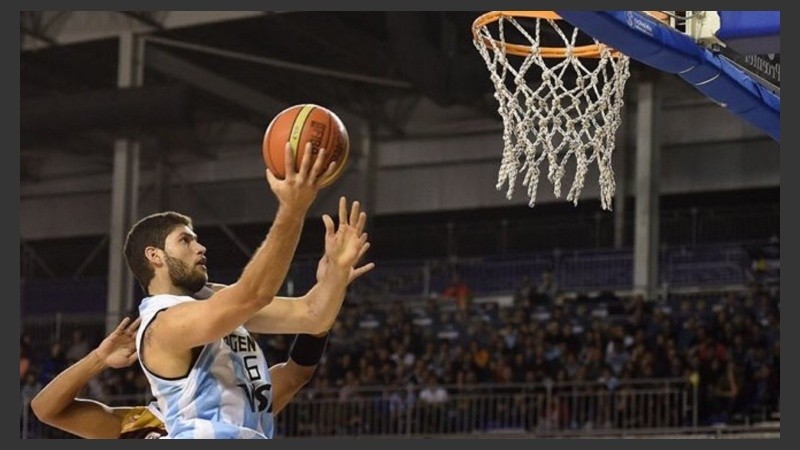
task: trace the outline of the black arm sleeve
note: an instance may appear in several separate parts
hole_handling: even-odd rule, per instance
[[[316,366],[325,350],[328,338],[327,332],[324,336],[318,337],[307,334],[297,334],[289,352],[289,358],[299,365],[304,366]]]

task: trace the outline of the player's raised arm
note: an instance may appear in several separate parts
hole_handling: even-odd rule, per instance
[[[326,230],[325,241],[325,253],[320,261],[317,272],[317,282],[306,295],[295,299],[278,297],[269,305],[258,311],[244,326],[250,331],[260,333],[283,334],[305,333],[312,334],[324,333],[330,329],[334,322],[342,305],[348,284],[374,267],[372,262],[359,267],[354,266],[369,248],[368,237],[364,230],[366,223],[366,213],[360,211],[360,202],[354,201],[348,211],[346,198],[341,196],[339,206],[339,223],[337,229],[332,218],[326,214],[323,219]]]
[[[318,157],[312,167],[310,150],[305,153],[298,172],[289,161],[291,149],[287,146],[286,170],[287,176],[280,181],[267,169],[267,179],[279,202],[279,208],[274,221],[266,237],[244,269],[238,281],[219,291],[203,302],[184,302],[168,308],[159,313],[147,330],[145,345],[154,340],[160,342],[160,346],[178,352],[211,342],[223,337],[252,317],[257,311],[270,303],[283,283],[295,251],[307,211],[316,196],[325,158]],[[154,262],[165,266],[169,264],[167,258],[156,249],[150,249]],[[199,261],[204,261],[204,249],[196,241],[185,243],[194,250]],[[167,238],[181,238],[172,234]],[[175,245],[180,248],[180,242]]]

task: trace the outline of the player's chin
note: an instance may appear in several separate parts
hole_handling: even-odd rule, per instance
[[[198,266],[195,270],[194,278],[198,278],[198,281],[202,280],[203,287],[209,280],[209,276],[208,275],[207,268],[204,266]]]

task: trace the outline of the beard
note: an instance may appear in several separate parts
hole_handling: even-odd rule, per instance
[[[174,286],[184,290],[190,295],[202,289],[208,281],[208,276],[206,272],[201,270],[194,266],[187,266],[182,260],[167,255],[166,260],[169,274],[171,281]]]

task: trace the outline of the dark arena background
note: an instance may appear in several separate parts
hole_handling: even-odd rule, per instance
[[[342,177],[321,191],[309,211],[281,296],[302,296],[315,282],[316,263],[323,252],[322,214],[336,214],[339,196],[359,201],[367,213],[370,248],[362,262],[376,262],[376,268],[351,284],[315,374],[276,418],[276,438],[336,437],[529,438],[552,437],[621,437],[776,438],[780,436],[780,135],[765,118],[776,108],[750,116],[703,89],[706,85],[632,55],[617,129],[612,129],[614,188],[610,210],[603,207],[596,160],[590,164],[577,204],[565,199],[575,174],[575,160],[568,161],[560,198],[554,195],[546,159],[541,163],[535,207],[523,182],[523,153],[513,196],[497,181],[506,138],[525,141],[499,114],[497,89],[513,90],[513,74],[495,84],[473,38],[472,25],[483,12],[21,11],[20,264],[20,438],[37,439],[78,437],[43,423],[30,408],[31,399],[57,375],[91,352],[124,316],[135,316],[141,294],[121,255],[126,231],[137,219],[157,211],[174,210],[190,215],[207,256],[210,281],[233,283],[269,229],[278,206],[264,178],[261,148],[265,127],[276,114],[291,105],[314,102],[338,113],[350,135],[350,157]],[[726,41],[724,11],[667,11],[659,19],[743,79],[750,92],[766,89],[780,101],[780,47],[751,49],[744,38]],[[139,363],[104,371],[87,384],[79,396],[114,406],[147,405],[153,398]],[[254,335],[271,364],[286,361],[293,335]],[[688,18],[707,20],[717,13],[719,32],[702,35]],[[544,84],[534,70],[521,75],[532,91]],[[748,67],[753,53],[774,66]],[[522,94],[518,111],[533,111]]]

